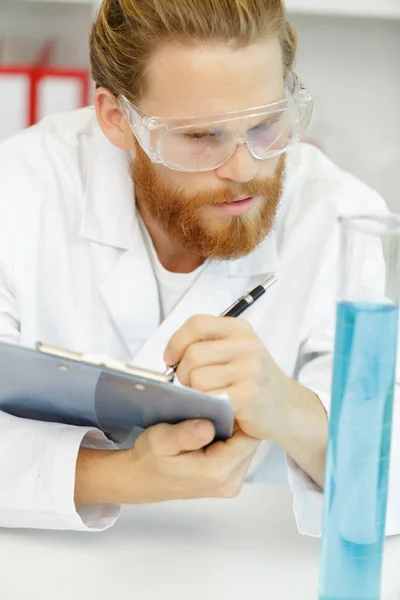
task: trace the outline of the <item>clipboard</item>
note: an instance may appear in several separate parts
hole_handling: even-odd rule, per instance
[[[94,427],[103,431],[108,438],[118,444],[123,444],[136,428],[144,429],[160,423],[174,424],[193,419],[208,419],[214,424],[216,432],[215,441],[223,441],[233,436],[234,408],[228,399],[206,394],[187,388],[174,385],[171,376],[134,367],[107,357],[86,355],[59,348],[38,343],[35,349],[0,342],[0,410],[20,418],[73,425]]]

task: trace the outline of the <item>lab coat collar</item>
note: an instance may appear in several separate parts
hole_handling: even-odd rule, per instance
[[[94,242],[104,245],[127,250],[131,247],[137,227],[135,213],[133,184],[129,175],[131,159],[129,152],[121,150],[111,144],[97,125],[95,134],[90,142],[88,171],[84,185],[85,192],[84,211],[80,231],[81,236]]]
[[[85,201],[83,217],[80,230],[81,236],[94,242],[123,250],[129,250],[134,251],[142,246],[137,238],[140,234],[134,200],[134,188],[129,173],[130,164],[132,159],[130,153],[119,149],[111,144],[97,125],[96,132],[91,141],[90,158],[85,185]],[[278,270],[278,258],[276,238],[276,232],[272,231],[253,253],[243,258],[228,262],[227,269],[227,275],[235,277],[257,275],[267,275]]]

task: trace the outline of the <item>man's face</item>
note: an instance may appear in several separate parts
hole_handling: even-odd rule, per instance
[[[212,171],[196,173],[188,173],[171,170],[163,165],[153,164],[135,140],[135,156],[132,169],[138,207],[151,217],[172,242],[196,255],[217,259],[232,259],[247,255],[255,249],[273,227],[282,191],[285,161],[283,157],[261,161],[253,158],[246,146],[239,146],[227,164]],[[154,54],[148,68],[147,87],[139,107],[149,116],[185,118],[210,115],[246,109],[281,100],[284,96],[283,65],[280,45],[277,39],[271,39],[239,50],[225,46],[168,44]],[[234,202],[250,196],[250,201]]]

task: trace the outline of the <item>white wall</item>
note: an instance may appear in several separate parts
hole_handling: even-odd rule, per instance
[[[57,63],[62,66],[84,66],[88,63],[87,54],[87,46],[91,16],[94,10],[90,5],[33,1],[28,2],[19,0],[0,0],[0,37],[13,35],[44,39],[49,38],[58,38],[58,51],[56,57]]]
[[[325,17],[293,15],[292,19],[298,27],[300,35],[298,71],[309,86],[315,98],[315,115],[308,135],[321,142],[325,150],[338,164],[359,176],[376,189],[385,197],[392,210],[400,211],[400,66],[400,21],[337,17]],[[46,36],[58,36],[60,40],[58,62],[65,65],[83,65],[87,63],[87,44],[89,25],[93,9],[90,5],[68,4],[55,4],[43,2],[23,2],[19,0],[0,0],[0,35],[16,33],[20,35]],[[6,99],[2,99],[2,110],[6,110]]]
[[[300,43],[297,69],[311,89],[315,99],[315,112],[309,135],[321,140],[326,151],[338,164],[359,176],[380,192],[394,211],[400,213],[400,21],[333,17],[301,16],[294,15],[292,19],[299,29]]]

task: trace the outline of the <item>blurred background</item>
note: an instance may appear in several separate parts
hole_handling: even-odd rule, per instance
[[[381,193],[393,211],[400,212],[400,0],[286,0],[290,15],[299,32],[300,40],[297,70],[315,98],[315,114],[306,138],[322,148],[337,164],[357,175]],[[91,102],[92,89],[88,69],[87,37],[99,0],[0,0],[0,140],[52,113],[75,108]]]

